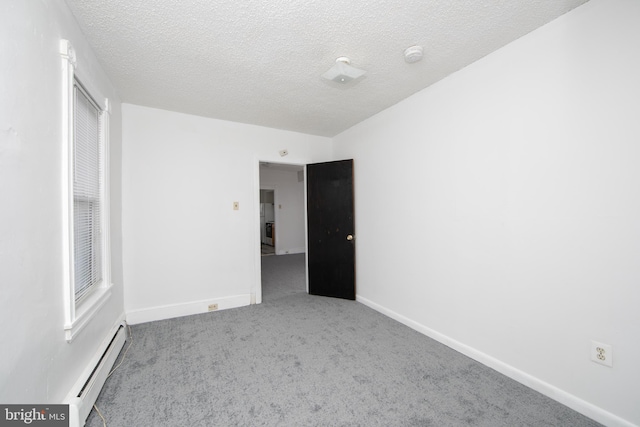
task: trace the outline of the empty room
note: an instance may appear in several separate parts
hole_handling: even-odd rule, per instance
[[[640,0],[336,1],[4,0],[0,1],[0,321],[0,425],[168,426],[640,426],[640,71]]]

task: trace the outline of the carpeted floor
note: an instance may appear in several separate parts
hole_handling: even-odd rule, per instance
[[[123,363],[108,380],[96,404],[110,427],[149,426],[489,426],[595,426],[599,424],[540,394],[357,302],[306,295],[305,289],[304,254],[263,257],[263,304],[132,326],[133,343]],[[102,426],[102,421],[93,410],[87,422],[88,426]]]
[[[262,244],[261,245],[261,255],[264,256],[275,255],[275,247],[270,245]]]

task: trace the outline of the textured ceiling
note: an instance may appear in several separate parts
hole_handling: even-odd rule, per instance
[[[581,4],[587,0],[383,0],[354,1],[336,0],[66,0],[117,89],[123,102],[203,116],[325,136],[333,136],[518,38]],[[348,56],[353,66],[367,70],[365,77],[344,86],[319,77],[331,67],[339,56]],[[424,60],[414,64],[404,62],[403,50],[412,45],[424,46]]]

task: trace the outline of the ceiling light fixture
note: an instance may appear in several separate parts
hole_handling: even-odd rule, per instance
[[[356,79],[364,75],[366,71],[356,68],[350,65],[350,60],[346,57],[340,57],[336,59],[336,62],[332,68],[322,75],[323,78],[339,83],[343,84],[347,83],[352,80]]]

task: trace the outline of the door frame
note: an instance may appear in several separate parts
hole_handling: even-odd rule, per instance
[[[255,278],[254,283],[250,291],[250,304],[258,304],[262,303],[261,247],[260,210],[260,189],[261,191],[260,171],[261,163],[265,163],[278,164],[302,167],[303,174],[304,198],[304,232],[305,264],[305,270],[306,292],[308,293],[309,289],[308,268],[308,253],[307,196],[307,176],[306,163],[302,164],[298,162],[289,162],[278,160],[273,160],[256,157],[254,163],[254,264]],[[276,222],[277,211],[276,206],[277,189],[274,189],[274,222]],[[276,246],[279,240],[276,237]],[[276,226],[276,234],[278,229]]]

